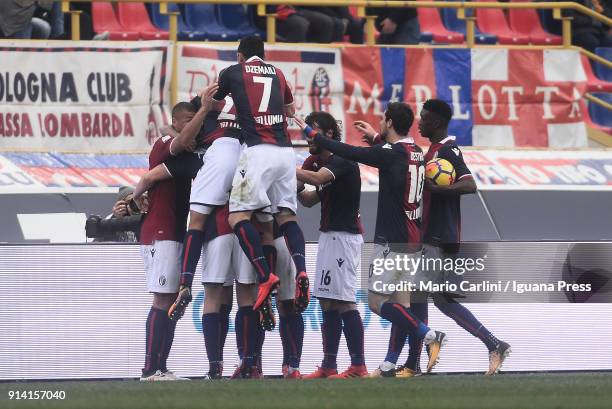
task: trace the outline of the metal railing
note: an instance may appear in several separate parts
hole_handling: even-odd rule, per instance
[[[554,19],[562,21],[562,46],[500,46],[506,48],[575,48],[592,60],[612,69],[612,62],[595,54],[578,47],[572,46],[571,42],[572,36],[571,17],[563,15],[563,10],[571,10],[582,13],[608,26],[612,26],[612,19],[578,3],[565,1],[561,2],[509,2],[505,3],[491,2],[433,1],[394,1],[348,0],[177,0],[170,2],[163,0],[143,0],[147,3],[153,3],[160,4],[160,12],[169,16],[169,38],[176,46],[178,27],[178,12],[170,12],[167,3],[188,4],[236,4],[257,6],[257,15],[266,18],[267,33],[267,41],[272,44],[276,43],[276,14],[266,12],[266,6],[275,5],[306,6],[320,6],[339,7],[348,6],[357,7],[357,15],[366,19],[365,30],[365,45],[375,45],[375,22],[376,16],[366,14],[366,7],[373,7],[396,8],[400,7],[419,8],[452,8],[457,9],[457,17],[466,21],[466,36],[465,47],[470,48],[475,47],[476,19],[472,14],[473,9],[489,8],[498,9],[525,9],[552,10]],[[79,16],[81,11],[70,9],[71,0],[61,0],[63,12],[71,14],[72,32],[72,40],[80,40],[80,25]],[[177,91],[176,77],[177,59],[175,51],[173,59],[173,74],[171,86],[172,102],[176,102]],[[585,97],[590,101],[612,110],[612,105],[600,99],[587,94]],[[91,2],[143,2],[142,0],[84,0]],[[499,46],[483,46],[487,47],[501,47]]]

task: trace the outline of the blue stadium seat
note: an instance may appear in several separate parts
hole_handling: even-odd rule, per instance
[[[419,42],[422,43],[429,43],[433,42],[433,34],[429,32],[421,32],[419,38]]]
[[[251,19],[246,8],[240,4],[233,4],[231,5],[219,5],[217,9],[218,11],[218,17],[220,24],[233,30],[239,33],[240,37],[244,37],[252,35],[261,35],[260,31],[252,24]]]
[[[589,111],[592,121],[600,126],[605,127],[612,128],[612,116],[607,108],[601,106],[595,103],[591,102],[589,104]],[[593,95],[611,104],[612,104],[612,93],[594,93]]]
[[[458,18],[456,9],[447,8],[442,10],[442,18],[445,25],[447,29],[461,33],[466,35],[466,21]],[[475,24],[475,39],[476,43],[481,44],[497,44],[497,36],[490,34],[485,34],[479,31],[479,30]]]
[[[240,39],[241,35],[239,32],[224,26],[219,23],[217,16],[216,6],[211,4],[185,4],[185,22],[195,30],[205,32],[208,39],[212,41],[234,41]]]
[[[185,22],[182,14],[178,16],[178,35],[177,33],[178,40],[185,41],[193,40],[194,41],[202,41],[206,39],[206,33],[194,30]],[[148,10],[153,24],[157,27],[164,30],[169,31],[169,17],[160,13],[160,8],[159,4],[148,4]],[[177,5],[173,3],[168,3],[168,11],[173,12],[180,12],[180,11]]]
[[[595,72],[598,77],[603,80],[608,81],[612,81],[612,68],[609,68],[601,64],[596,63],[594,69],[595,67]],[[612,61],[612,47],[603,47],[601,48],[596,48],[596,54],[608,60],[608,61]]]
[[[265,30],[261,30],[257,25],[256,23],[257,15],[257,7],[255,6],[247,6],[247,12],[249,19],[251,25],[256,29],[259,36],[266,41],[267,39],[267,35]]]

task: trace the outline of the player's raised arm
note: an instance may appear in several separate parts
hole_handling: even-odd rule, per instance
[[[228,68],[222,70],[219,74],[218,80],[217,82],[218,88],[214,94],[213,92],[212,99],[218,102],[223,101],[226,96],[230,93],[230,82]]]
[[[182,129],[179,136],[172,141],[172,153],[175,155],[183,151],[189,150],[194,144],[196,138],[209,111],[213,109],[215,105],[215,101],[213,97],[217,92],[219,88],[217,83],[212,84],[204,90],[201,96],[201,106],[193,117]]]
[[[322,148],[347,159],[351,160],[371,166],[379,168],[384,166],[389,163],[388,161],[393,160],[394,155],[391,150],[385,150],[380,147],[360,147],[354,146],[330,139],[325,138],[320,135],[315,133],[312,137],[312,140]],[[308,132],[307,128],[304,132]]]
[[[367,122],[362,120],[356,120],[353,124],[356,130],[358,130],[362,135],[362,141],[366,143],[371,146],[383,142],[381,137],[379,133],[375,131],[373,127]]]
[[[158,182],[163,180],[170,179],[172,176],[168,171],[165,165],[163,163],[158,165],[144,174],[140,179],[134,190],[133,196],[134,200],[139,199],[143,194],[154,186]]]
[[[282,82],[284,87],[283,100],[283,112],[286,117],[293,118],[296,112],[295,107],[294,98],[291,89],[287,83],[283,73],[279,69],[278,74],[279,78]]]
[[[297,175],[297,179],[302,182],[315,186],[319,186],[327,183],[334,180],[334,174],[330,170],[325,167],[323,167],[317,171],[313,171],[301,169],[296,169]]]

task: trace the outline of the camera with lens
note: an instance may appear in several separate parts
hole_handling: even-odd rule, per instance
[[[110,218],[104,219],[98,215],[92,215],[87,218],[85,228],[87,237],[90,238],[100,239],[102,241],[116,241],[117,233],[132,232],[138,237],[145,214],[136,214],[119,218]]]

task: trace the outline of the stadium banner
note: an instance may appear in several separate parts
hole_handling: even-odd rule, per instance
[[[4,294],[0,301],[0,379],[129,378],[138,377],[144,361],[145,323],[152,298],[146,289],[142,262],[138,245],[21,245],[17,246],[0,246],[0,290]],[[576,346],[592,343],[594,331],[568,331],[565,322],[579,322],[582,328],[596,328],[598,339],[612,339],[611,304],[551,302],[531,303],[475,303],[466,305],[497,337],[511,343],[513,352],[504,365],[504,371],[612,370],[612,343],[599,343],[597,355],[586,351],[576,352]],[[194,285],[194,300],[179,323],[168,366],[181,376],[203,376],[208,369],[202,334],[201,317],[204,295],[201,287]],[[432,303],[429,310],[429,324],[448,333],[449,341],[434,372],[484,372],[488,367],[488,352],[484,345],[435,308]],[[367,294],[361,289],[358,294],[358,308],[364,321],[366,362],[371,370],[385,358],[390,325],[367,309]],[[302,373],[311,373],[323,357],[320,327],[323,318],[318,303],[314,299],[304,314],[305,332],[301,369]],[[266,336],[263,352],[263,370],[265,375],[277,375],[281,373],[282,345],[276,329]],[[224,375],[230,375],[238,363],[234,326],[232,318],[224,352]],[[350,364],[346,344],[341,342],[337,365],[344,370]],[[306,254],[308,271],[314,271],[317,246],[308,244]],[[405,346],[399,362],[403,362],[409,346]],[[547,353],[541,353],[539,346],[545,347]],[[232,315],[238,308],[234,304]]]
[[[397,48],[362,47],[343,49],[342,62],[345,85],[344,107],[346,112],[347,140],[354,144],[361,143],[361,137],[351,125],[354,120],[365,119],[376,128],[387,102],[406,101],[412,106],[417,118],[410,132],[420,145],[429,143],[418,135],[418,120],[422,103],[429,98],[441,98],[453,107],[453,119],[450,125],[450,134],[457,135],[458,144],[491,147],[539,147],[566,148],[587,146],[587,134],[584,122],[585,106],[580,102],[586,89],[586,78],[578,52],[574,50],[465,49]]]
[[[148,150],[151,143],[158,135],[157,129],[168,122],[167,99],[170,75],[171,49],[166,42],[157,41],[124,43],[114,42],[49,42],[15,42],[3,42],[0,46],[0,142],[3,148],[40,151],[84,151],[88,152],[139,151]]]
[[[464,160],[474,175],[479,187],[497,189],[508,188],[559,189],[575,190],[583,188],[606,189],[612,188],[612,150],[485,150],[463,149]]]
[[[293,93],[297,112],[304,115],[313,111],[325,111],[331,113],[340,122],[344,117],[342,101],[344,86],[340,50],[335,48],[321,48],[305,47],[298,49],[294,46],[271,45],[266,47],[266,60],[282,70]],[[217,80],[220,70],[237,63],[235,45],[227,46],[198,44],[180,44],[178,48],[178,80],[179,86],[178,101],[190,100],[211,83]],[[290,137],[295,141],[305,140],[298,127],[289,120]]]
[[[612,150],[483,150],[466,148],[462,150],[465,161],[473,173],[479,187],[487,189],[514,189],[518,188],[571,190],[586,189],[604,190],[612,189]],[[148,168],[148,160],[146,154],[111,154],[0,152],[0,193],[48,193],[58,190],[73,191],[99,189],[104,192],[114,192],[117,187],[125,185],[135,185]],[[362,191],[378,191],[378,170],[361,164]],[[300,166],[309,154],[305,148],[296,149],[296,165]]]
[[[17,152],[2,152],[0,156],[0,192],[14,191],[49,193],[58,188],[81,189],[101,188],[110,191],[115,191],[118,186],[135,186],[141,177],[148,169],[148,154],[99,154],[45,152],[47,153]]]

